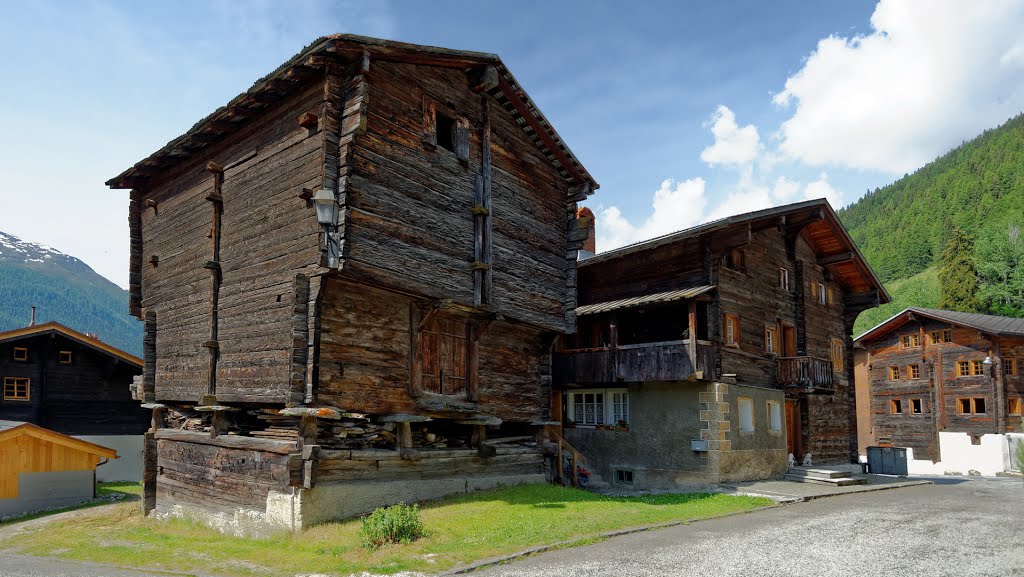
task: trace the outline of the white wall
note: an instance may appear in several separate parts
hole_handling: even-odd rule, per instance
[[[143,435],[88,435],[74,437],[92,443],[117,450],[118,458],[96,467],[96,480],[102,482],[119,481],[133,481],[137,482],[142,480],[142,467]]]
[[[984,476],[991,476],[1011,470],[1008,437],[1024,439],[1024,435],[1012,433],[1004,435],[998,434],[988,434],[980,436],[980,445],[972,445],[970,434],[961,432],[939,432],[940,453],[942,460],[934,463],[928,460],[914,460],[912,448],[907,449],[908,469],[909,475],[933,475],[956,474],[966,475],[974,473]]]

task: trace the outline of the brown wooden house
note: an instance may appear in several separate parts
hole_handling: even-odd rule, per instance
[[[585,232],[576,220],[577,205],[598,187],[497,56],[343,35],[322,38],[160,150],[108,182],[111,187],[131,189],[130,311],[146,322],[144,399],[154,410],[154,430],[148,449],[145,507],[170,511],[177,506],[204,514],[256,510],[272,525],[294,527],[363,511],[382,502],[545,478],[538,449],[486,441],[529,436],[550,419],[550,348],[555,336],[573,328],[576,291],[575,258]]]
[[[134,377],[142,373],[142,360],[107,344],[96,338],[53,322],[0,332],[0,378],[4,392],[0,400],[0,420],[27,422],[67,435],[84,436],[102,436],[141,435],[148,429],[150,417],[132,398],[130,388]]]
[[[580,260],[576,335],[564,339],[556,356],[555,375],[567,429],[565,435],[599,473],[613,482],[643,486],[673,486],[772,476],[785,471],[787,452],[799,459],[811,452],[814,463],[847,463],[856,458],[856,428],[852,379],[852,325],[859,312],[891,300],[825,200],[814,200],[731,217]]]
[[[1024,319],[913,307],[901,312],[858,337],[856,342],[863,350],[864,379],[856,385],[869,391],[871,404],[857,409],[869,415],[873,434],[865,442],[913,448],[915,459],[940,460],[939,432],[962,432],[974,436],[1021,431],[1024,396]]]

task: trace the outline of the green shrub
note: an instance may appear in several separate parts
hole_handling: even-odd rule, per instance
[[[386,543],[408,543],[422,536],[424,532],[422,523],[420,519],[418,505],[407,505],[400,503],[396,505],[376,509],[370,515],[361,517],[360,536],[364,547],[368,549],[375,549]]]

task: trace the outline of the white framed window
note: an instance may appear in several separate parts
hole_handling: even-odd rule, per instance
[[[767,401],[767,412],[769,427],[769,431],[778,432],[782,430],[782,415],[781,404],[776,401]]]
[[[777,326],[768,326],[765,330],[765,351],[769,353],[778,353],[778,331]]]
[[[828,304],[826,286],[822,283],[817,283],[817,300],[818,304],[824,305]]]
[[[752,398],[743,397],[739,397],[737,402],[738,406],[739,420],[739,428],[740,432],[753,432],[755,429],[754,425],[753,402]]]
[[[780,266],[779,271],[779,288],[786,291],[790,291],[790,278],[789,269]]]
[[[623,391],[619,392],[611,392],[612,408],[612,419],[611,424],[618,425],[627,425],[629,422],[629,411],[628,392]]]
[[[630,417],[628,391],[622,389],[589,389],[569,391],[569,417],[577,426],[622,425],[629,425]]]

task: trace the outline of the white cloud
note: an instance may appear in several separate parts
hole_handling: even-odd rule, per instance
[[[871,18],[872,34],[850,38],[832,36],[823,39],[798,72],[786,80],[785,89],[773,98],[780,106],[796,106],[791,117],[780,126],[780,151],[792,158],[811,165],[834,165],[899,173],[911,171],[960,142],[1024,110],[1024,43],[1019,32],[1024,29],[1024,3],[1005,0],[966,2],[959,0],[880,0]]]
[[[843,196],[841,192],[832,187],[828,181],[828,177],[827,173],[821,173],[818,179],[807,184],[804,190],[806,199],[826,198],[834,208],[838,208],[842,206]]]
[[[619,208],[614,206],[600,209],[596,219],[597,246],[600,251],[607,250],[673,232],[696,225],[703,221],[707,200],[705,196],[705,181],[700,177],[679,182],[669,179],[662,182],[660,188],[654,192],[651,212],[641,225],[634,225],[623,216]]]
[[[700,159],[712,166],[717,165],[747,165],[755,161],[761,153],[762,147],[757,128],[752,124],[741,127],[737,125],[734,112],[724,105],[719,105],[711,119],[711,131],[715,138],[714,143],[701,151]]]
[[[634,225],[615,205],[596,210],[597,249],[602,252],[729,216],[768,208],[807,199],[827,198],[834,208],[841,206],[842,193],[830,184],[826,173],[821,173],[818,179],[802,187],[800,182],[780,176],[770,185],[759,184],[753,177],[751,171],[745,169],[731,192],[717,202],[708,195],[704,179],[696,178],[680,182],[665,180],[654,194],[650,212],[641,225]]]

